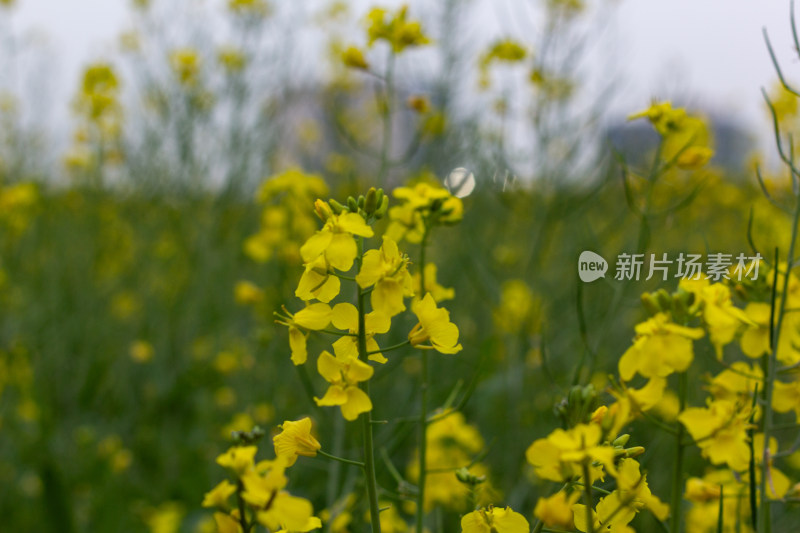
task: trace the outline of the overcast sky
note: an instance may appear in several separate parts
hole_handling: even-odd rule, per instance
[[[613,25],[622,79],[617,113],[621,115],[646,106],[651,97],[669,97],[679,94],[689,97],[688,103],[728,115],[751,127],[765,131],[765,115],[759,87],[772,85],[775,77],[762,37],[762,28],[767,28],[787,74],[797,71],[800,80],[800,62],[793,53],[789,21],[789,0],[605,0],[616,6],[617,18]],[[73,91],[81,64],[99,57],[114,47],[120,31],[128,26],[129,0],[18,0],[11,21],[17,34],[46,39],[49,59],[59,66],[52,74],[59,86],[71,89],[58,97],[66,100]],[[486,13],[498,25],[496,10],[487,8]],[[512,4],[525,0],[484,0]]]

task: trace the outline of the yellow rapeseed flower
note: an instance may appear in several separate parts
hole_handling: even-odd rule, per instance
[[[355,334],[359,333],[359,317],[357,308],[348,302],[335,305],[332,311],[332,323],[337,329],[346,330],[350,335],[343,336],[332,344],[337,358],[344,359],[351,357],[359,358],[358,345],[358,338]],[[379,312],[373,311],[365,315],[365,326],[366,346],[367,352],[372,352],[367,359],[383,364],[388,360],[379,352],[380,348],[374,337],[375,334],[383,334],[389,331],[391,322],[389,317]]]
[[[337,358],[324,350],[318,359],[317,367],[319,373],[330,385],[323,398],[313,398],[318,406],[340,406],[343,417],[350,421],[355,420],[361,413],[371,411],[372,403],[368,395],[359,388],[358,384],[371,378],[374,372],[372,367],[352,356],[345,358]]]
[[[314,207],[326,217],[324,227],[307,240],[300,251],[306,265],[317,260],[320,256],[324,256],[329,265],[341,271],[349,271],[357,255],[357,246],[353,236],[373,237],[373,230],[367,225],[362,216],[357,213],[343,213],[339,215],[333,214],[324,202],[318,199]]]
[[[705,408],[689,408],[685,410],[678,416],[678,420],[684,425],[700,448],[703,456],[710,460],[713,465],[728,464],[733,470],[742,471],[748,468],[749,460],[749,452],[747,431],[749,427],[750,409],[726,400],[714,400]]]
[[[444,354],[454,354],[462,350],[462,346],[458,342],[459,331],[456,325],[449,321],[449,313],[446,309],[437,307],[436,303],[429,292],[423,299],[412,304],[412,310],[417,317],[419,321],[409,333],[408,338],[412,345],[421,348],[432,348]],[[431,344],[422,344],[427,342]]]
[[[356,281],[362,289],[373,286],[370,296],[373,310],[391,318],[405,310],[404,297],[413,296],[413,288],[412,279],[407,269],[409,259],[405,254],[401,254],[395,241],[384,235],[381,248],[369,250],[364,254],[360,271],[356,277]]]
[[[203,507],[220,508],[225,508],[227,505],[227,501],[232,494],[236,491],[236,486],[227,480],[223,480],[210,491],[205,494],[202,504]]]
[[[292,466],[299,455],[310,457],[315,457],[321,446],[315,437],[311,435],[312,423],[310,418],[306,417],[297,421],[285,421],[281,426],[282,432],[274,436],[273,440],[276,456],[285,459],[287,466]]]
[[[467,514],[461,519],[461,527],[462,533],[528,533],[530,530],[530,525],[523,515],[514,511],[510,507],[502,508],[489,506],[487,509],[480,509]]]

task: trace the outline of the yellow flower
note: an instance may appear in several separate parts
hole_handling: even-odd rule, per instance
[[[629,120],[641,118],[647,118],[651,123],[656,131],[662,136],[661,155],[665,161],[674,161],[679,167],[691,169],[700,167],[706,164],[713,155],[713,151],[710,147],[710,136],[707,125],[702,119],[687,115],[686,111],[681,108],[673,109],[670,102],[653,103],[649,109],[630,116]]]
[[[665,377],[674,372],[683,372],[688,368],[693,359],[693,348],[692,341],[701,338],[704,334],[702,329],[685,327],[672,323],[669,316],[665,313],[659,313],[648,320],[635,326],[637,335],[632,346],[623,354],[618,363],[620,376],[625,381],[630,381],[636,373],[648,378],[657,377]]]
[[[138,340],[130,345],[129,354],[131,358],[138,363],[145,363],[151,360],[154,355],[154,348],[149,342],[142,340]]]
[[[228,0],[228,7],[231,12],[242,15],[248,15],[256,17],[262,17],[267,15],[269,11],[269,7],[265,0]]]
[[[298,455],[313,457],[317,455],[317,451],[322,447],[317,440],[311,433],[312,424],[310,418],[306,417],[297,421],[286,421],[280,426],[283,432],[273,437],[273,440],[276,456],[280,458],[284,458],[287,466],[292,466],[295,462]]]
[[[247,60],[244,54],[241,50],[227,46],[229,47],[224,47],[219,50],[217,56],[218,61],[228,73],[236,73],[241,71],[245,68]]]
[[[236,490],[236,486],[231,483],[227,480],[223,480],[210,491],[205,494],[202,504],[203,507],[208,507],[225,508],[227,505],[227,500]]]
[[[337,329],[346,330],[351,334],[343,336],[333,343],[334,352],[338,358],[343,360],[349,357],[359,358],[357,335],[359,329],[358,310],[350,303],[341,303],[334,306],[332,313],[332,323]],[[368,352],[373,352],[367,358],[382,364],[388,360],[379,352],[380,348],[374,338],[374,334],[383,334],[388,332],[390,327],[390,318],[385,315],[374,311],[365,315],[365,324],[366,346]]]
[[[291,360],[296,365],[300,365],[305,363],[307,359],[307,334],[303,333],[302,329],[313,330],[321,330],[326,328],[331,321],[332,311],[329,305],[325,303],[314,303],[293,315],[283,308],[287,316],[275,321],[289,327],[289,340],[291,352]]]
[[[419,243],[426,232],[426,228],[438,223],[445,224],[453,224],[461,220],[463,216],[463,204],[460,198],[451,196],[447,190],[437,184],[428,183],[436,178],[426,178],[426,182],[420,182],[411,187],[399,187],[393,190],[392,195],[401,202],[389,209],[390,224],[385,234],[397,242],[403,239],[410,243]]]
[[[573,529],[573,513],[571,507],[580,498],[580,492],[574,491],[569,495],[562,490],[546,498],[540,498],[537,502],[534,511],[534,516],[543,522],[547,527],[555,527],[569,530]]]
[[[264,461],[258,464],[255,468],[250,470],[241,478],[244,488],[242,499],[249,505],[257,509],[256,516],[257,521],[272,531],[277,531],[283,529],[300,532],[310,531],[321,526],[320,520],[313,516],[313,508],[310,502],[304,498],[296,497],[283,490],[288,481],[284,473],[286,466],[282,459],[274,461]]]
[[[779,380],[775,380],[774,387],[772,404],[775,411],[780,413],[784,413],[794,410],[797,419],[800,419],[800,381],[796,378],[792,381],[787,383]]]
[[[196,50],[189,48],[184,48],[173,51],[170,55],[169,58],[172,69],[181,84],[185,86],[193,86],[197,84],[201,65],[201,60]]]
[[[600,499],[597,504],[596,511],[592,510],[593,524],[593,531],[598,532],[623,533],[636,533],[628,524],[634,518],[636,513],[634,509],[628,505],[627,497],[622,496],[619,491],[614,491],[609,495]],[[574,515],[573,517],[576,529],[583,532],[588,532],[586,505],[576,503],[572,507]]]
[[[388,11],[383,8],[374,8],[367,14],[367,23],[368,43],[370,47],[378,40],[383,40],[390,44],[395,53],[401,53],[406,47],[420,46],[431,42],[423,32],[419,21],[407,21],[407,14],[408,7],[404,5],[389,19],[387,19]]]
[[[751,397],[757,384],[763,379],[763,372],[760,366],[756,364],[750,365],[744,362],[736,362],[731,365],[730,369],[726,369],[721,372],[711,380],[709,389],[714,398],[720,400],[725,400],[744,403]]]
[[[329,213],[330,209],[324,210],[321,206],[328,206],[318,199],[315,205],[320,212],[326,213],[325,226],[305,242],[300,251],[306,265],[313,262],[323,255],[330,266],[342,271],[350,270],[357,254],[357,246],[353,235],[365,237],[373,237],[373,231],[358,213],[343,213],[339,215]]]
[[[427,348],[431,347],[441,353],[448,354],[454,354],[462,350],[462,346],[458,342],[459,332],[457,326],[449,321],[449,312],[443,308],[439,308],[429,292],[423,299],[412,304],[412,310],[420,322],[409,333],[408,338],[412,345],[416,347]],[[430,342],[430,345],[422,345],[426,342]]]
[[[749,452],[747,432],[749,425],[750,409],[741,407],[733,402],[724,400],[713,400],[707,408],[689,408],[685,410],[678,416],[678,420],[685,426],[701,450],[702,455],[710,460],[715,465],[726,463],[734,470],[742,471],[748,468],[749,460]]]
[[[608,470],[613,476],[617,473],[614,467],[614,449],[610,446],[600,444],[602,437],[602,428],[596,424],[580,424],[569,430],[556,429],[548,437],[534,441],[526,452],[526,458],[533,467],[540,478],[556,481],[562,481],[576,475],[582,475],[582,468],[581,463],[585,461],[598,462]]]
[[[464,516],[461,521],[461,525],[462,533],[529,533],[530,529],[530,525],[523,515],[513,511],[510,507],[502,508],[496,508],[491,506],[487,509],[480,509],[472,512]]]
[[[314,398],[318,406],[340,406],[343,417],[350,421],[355,420],[361,413],[370,411],[373,407],[368,395],[358,387],[358,383],[365,381],[372,377],[374,371],[372,367],[352,356],[340,359],[333,356],[325,350],[319,357],[317,364],[318,372],[330,385],[322,399]]]
[[[253,283],[245,280],[239,280],[234,287],[234,298],[236,302],[241,305],[250,305],[258,303],[263,300],[264,295],[263,290]]]
[[[241,533],[238,510],[233,510],[230,515],[219,512],[214,513],[213,517],[217,528],[217,533]]]
[[[354,46],[350,46],[342,52],[342,60],[345,66],[352,68],[363,70],[369,70],[369,65],[364,56],[363,51],[359,48]]]
[[[216,462],[222,467],[227,468],[240,477],[247,471],[254,466],[254,458],[257,451],[257,446],[234,446],[224,453],[217,457]]]
[[[334,298],[339,294],[341,287],[341,283],[338,277],[334,273],[330,265],[324,255],[320,255],[314,260],[306,264],[304,270],[295,293],[297,297],[305,301],[316,299],[322,302],[328,302]]]
[[[665,520],[669,513],[669,506],[652,494],[646,480],[646,475],[640,474],[640,466],[638,462],[631,458],[623,458],[618,465],[618,473],[616,477],[617,487],[623,501],[627,502],[626,505],[638,512],[641,508],[646,508],[651,512],[660,520]]]
[[[437,280],[437,266],[432,262],[427,262],[424,268],[425,278],[425,288],[421,287],[421,276],[419,272],[415,272],[412,276],[412,283],[414,295],[414,300],[418,300],[420,294],[430,293],[437,304],[447,300],[452,300],[455,296],[455,290],[452,288],[447,288],[440,285]]]
[[[751,302],[745,307],[744,312],[752,323],[747,325],[740,338],[740,346],[744,354],[752,358],[757,358],[770,351],[769,331],[770,315],[771,306],[767,303]]]
[[[367,251],[364,255],[360,272],[356,277],[356,281],[362,289],[375,285],[370,295],[373,310],[388,317],[393,317],[406,309],[403,299],[413,295],[412,279],[407,269],[408,258],[405,254],[401,254],[395,241],[384,235],[381,248]]]

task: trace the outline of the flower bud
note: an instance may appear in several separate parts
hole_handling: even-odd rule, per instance
[[[334,214],[339,215],[345,210],[345,207],[332,198],[328,202],[334,213]]]
[[[317,215],[323,222],[326,222],[333,214],[332,210],[329,204],[324,201],[320,199],[317,199],[314,204],[314,208]]]
[[[624,434],[619,436],[612,442],[612,446],[617,446],[624,447],[630,439],[630,435],[628,434]]]
[[[641,455],[645,452],[645,448],[641,446],[637,446],[635,447],[629,448],[625,450],[626,454],[626,457],[631,458],[633,458]]]

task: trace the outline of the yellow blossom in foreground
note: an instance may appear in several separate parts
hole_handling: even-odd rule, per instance
[[[216,462],[221,466],[230,470],[238,476],[240,476],[254,465],[254,458],[257,451],[257,446],[234,446],[224,453],[217,457]]]
[[[353,235],[364,237],[373,237],[373,231],[358,213],[344,213],[337,215],[321,208],[324,203],[319,199],[316,204],[318,211],[325,213],[327,217],[324,227],[310,238],[306,242],[301,248],[301,254],[305,263],[311,263],[323,255],[330,266],[342,271],[350,270],[357,254],[357,246]]]
[[[303,300],[308,301],[314,299],[327,303],[339,294],[341,286],[339,278],[334,274],[330,265],[324,255],[320,255],[314,261],[305,264],[304,271],[294,295]]]
[[[289,327],[289,340],[291,352],[291,360],[296,365],[300,365],[305,363],[307,359],[307,336],[301,329],[312,330],[321,330],[325,328],[330,324],[332,313],[330,306],[325,303],[314,303],[293,315],[284,308],[284,311],[288,316],[275,321]]]
[[[749,452],[747,432],[750,408],[743,408],[733,402],[724,400],[715,400],[706,408],[688,408],[679,415],[678,419],[687,429],[700,448],[703,456],[707,458],[714,464],[728,464],[733,470],[742,471],[748,469],[749,459]]]
[[[635,510],[627,504],[628,500],[617,491],[613,491],[610,495],[600,499],[596,506],[596,512],[592,510],[593,525],[592,530],[596,532],[625,533],[636,533],[628,524],[635,516]],[[575,503],[573,507],[575,528],[582,532],[589,532],[586,505]]]
[[[320,374],[330,385],[322,399],[314,398],[318,406],[340,406],[343,417],[350,421],[355,420],[361,413],[370,411],[373,407],[368,395],[358,387],[358,383],[365,381],[372,377],[374,371],[372,367],[352,356],[340,359],[333,356],[324,350],[318,359],[317,367]]]
[[[359,316],[356,307],[348,303],[341,303],[334,306],[332,313],[332,324],[338,329],[347,330],[351,335],[345,335],[333,343],[334,352],[337,358],[345,359],[349,357],[359,358],[357,334],[359,330]],[[374,334],[383,334],[389,331],[391,322],[389,316],[373,311],[365,315],[366,350],[371,353],[366,357],[370,360],[383,364],[388,360],[380,352],[380,347],[374,338]]]
[[[205,494],[202,504],[203,507],[210,507],[225,508],[229,497],[236,492],[236,486],[231,483],[227,480],[223,480],[210,491]]]
[[[526,452],[526,458],[540,478],[556,481],[562,481],[576,475],[582,475],[582,463],[586,461],[593,462],[598,462],[613,475],[617,474],[614,465],[614,449],[610,446],[600,444],[602,437],[602,428],[596,424],[580,424],[567,431],[559,428],[553,431],[548,437],[534,441]]]
[[[271,531],[286,529],[291,531],[306,532],[321,526],[319,519],[313,516],[313,508],[310,502],[306,499],[294,496],[283,490],[287,483],[287,479],[284,473],[286,465],[282,460],[266,461],[260,463],[254,468],[246,472],[241,478],[244,489],[242,493],[242,499],[250,506],[257,509],[256,520]]]
[[[480,509],[472,512],[464,516],[461,521],[461,527],[462,533],[529,533],[530,529],[530,525],[523,515],[513,511],[510,507],[502,508],[496,508],[491,506],[487,509]]]
[[[240,526],[238,510],[234,510],[230,515],[219,512],[214,513],[214,519],[217,529],[217,533],[241,533],[242,531]]]
[[[648,320],[635,326],[636,336],[634,343],[621,357],[618,365],[620,376],[624,381],[630,381],[637,373],[645,377],[665,377],[674,372],[683,372],[688,368],[693,359],[693,348],[692,341],[701,338],[704,334],[702,329],[685,327],[674,324],[666,313],[659,313]]]
[[[363,257],[361,269],[356,277],[356,281],[362,289],[375,285],[370,295],[373,310],[388,317],[392,317],[405,310],[404,297],[409,297],[413,295],[412,279],[407,269],[409,260],[405,254],[401,254],[395,241],[384,235],[381,248],[367,251]]]
[[[412,310],[420,322],[411,330],[408,336],[412,346],[424,348],[430,347],[421,343],[430,342],[430,346],[441,353],[452,354],[462,351],[462,347],[458,342],[459,332],[457,326],[449,321],[449,312],[443,308],[439,308],[429,292],[423,299],[412,304]]]
[[[695,280],[681,279],[679,287],[695,294],[696,301],[702,304],[702,312],[703,320],[709,333],[710,339],[715,348],[717,359],[722,360],[722,348],[732,341],[742,325],[756,325],[744,311],[734,306],[731,297],[730,289],[722,283],[709,283],[707,279]]]
[[[646,480],[646,475],[642,475],[640,471],[640,466],[637,461],[631,458],[623,458],[618,465],[618,474],[616,477],[617,487],[622,499],[628,507],[632,508],[637,512],[643,508],[647,509],[660,520],[665,520],[669,513],[669,506],[652,494]]]
[[[283,432],[273,437],[275,452],[277,457],[285,459],[287,466],[292,466],[299,455],[310,457],[314,457],[321,446],[317,440],[311,433],[312,424],[310,418],[306,417],[297,421],[286,421],[280,426]]]
[[[766,303],[756,302],[751,302],[745,307],[744,311],[747,316],[752,322],[743,332],[740,339],[740,346],[744,354],[752,358],[757,358],[770,351],[769,338],[770,305]]]
[[[565,529],[574,529],[572,505],[576,503],[580,497],[580,492],[574,491],[568,495],[565,490],[562,490],[546,498],[540,498],[537,502],[534,511],[534,516],[543,522],[547,527],[555,527]]]

